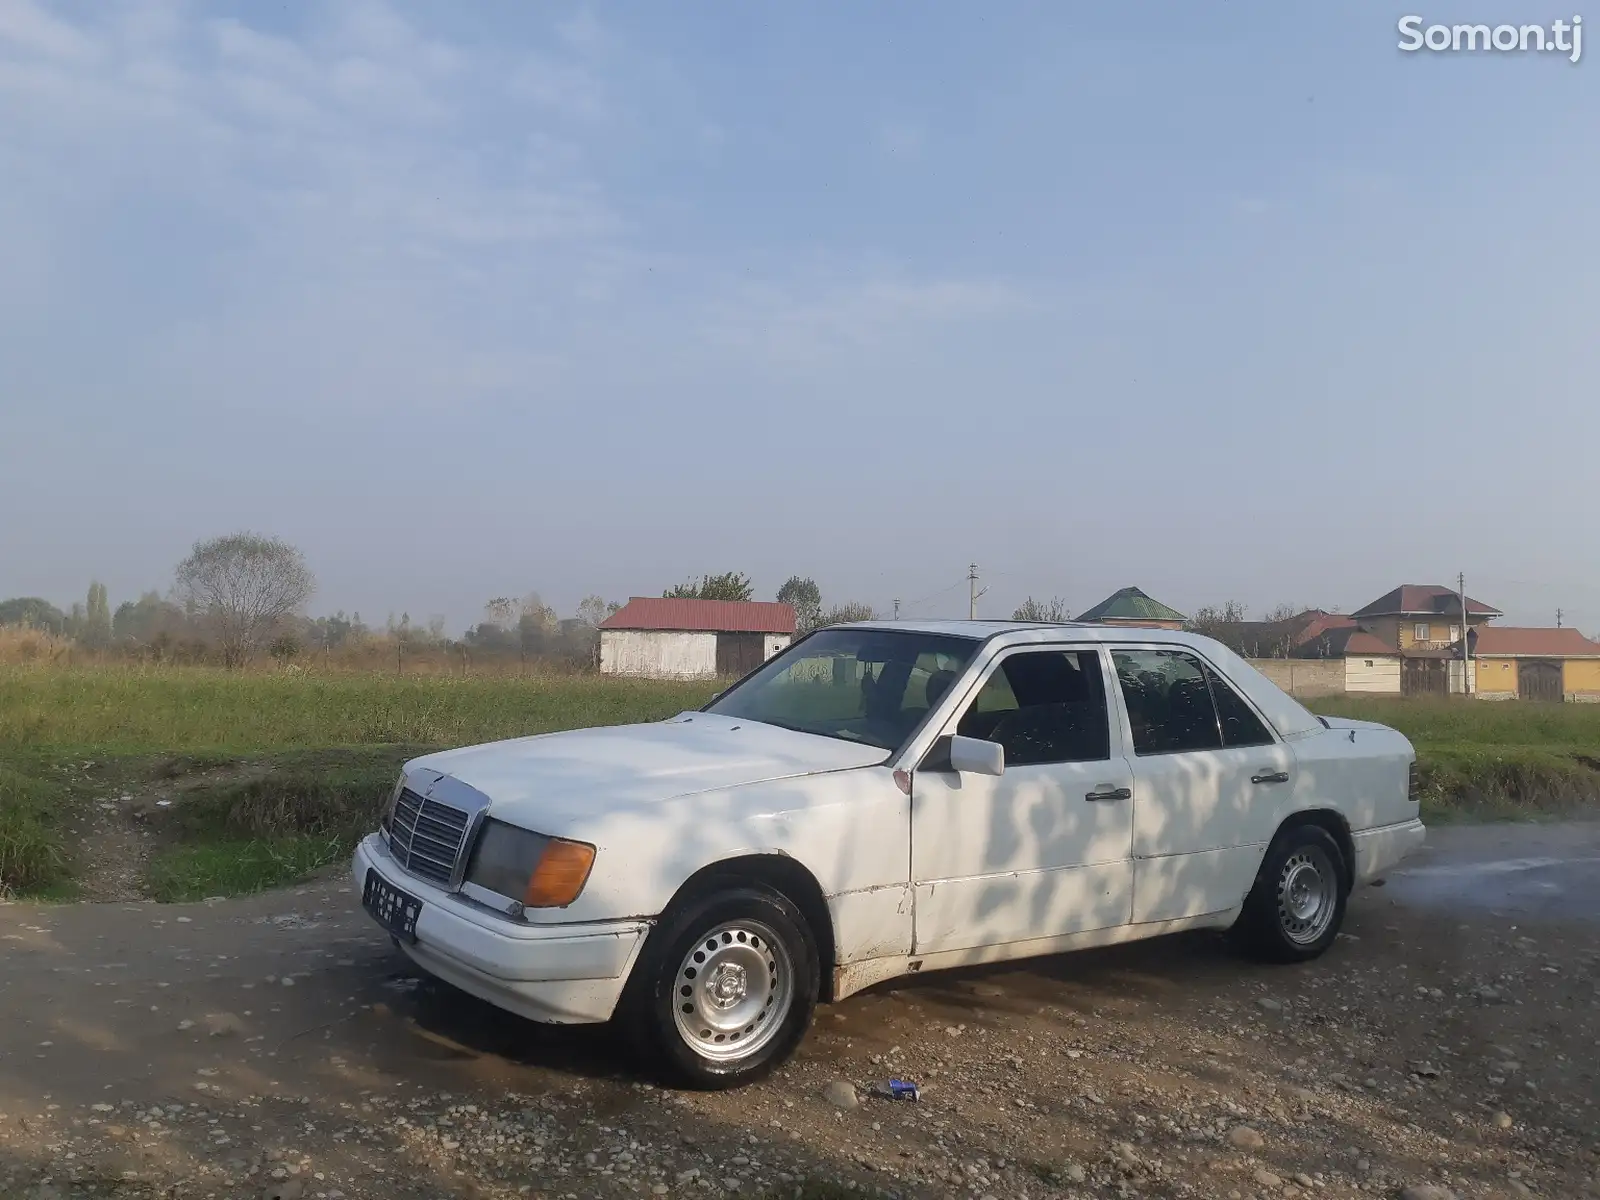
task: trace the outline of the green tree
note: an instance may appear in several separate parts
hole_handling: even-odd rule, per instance
[[[89,586],[85,610],[85,618],[82,639],[86,645],[101,649],[110,643],[112,636],[112,619],[106,586],[95,580]]]
[[[0,601],[0,626],[11,625],[27,626],[59,634],[64,632],[67,617],[62,611],[42,598],[34,597],[20,597]]]
[[[147,591],[136,601],[125,602],[116,608],[112,621],[112,634],[118,642],[130,641],[145,644],[152,643],[156,636],[163,631],[170,633],[180,632],[185,623],[184,614],[177,606],[164,599],[155,591]]]
[[[210,627],[227,667],[239,667],[276,632],[289,617],[301,611],[315,590],[315,580],[300,551],[284,540],[243,532],[196,543],[190,555],[176,569],[177,590]]]
[[[821,590],[812,578],[792,576],[776,591],[777,602],[789,604],[796,614],[796,635],[808,633],[818,627],[821,615]]]
[[[295,635],[286,633],[274,638],[269,647],[269,654],[282,666],[286,666],[300,653],[301,647],[300,641]]]
[[[1039,601],[1030,596],[1012,612],[1012,619],[1017,621],[1051,623],[1060,623],[1069,619],[1070,613],[1063,598],[1055,597],[1048,601]]]
[[[663,597],[732,601],[748,601],[753,598],[754,588],[750,579],[740,572],[727,572],[722,574],[702,576],[698,581],[693,580],[679,584],[663,592]]]

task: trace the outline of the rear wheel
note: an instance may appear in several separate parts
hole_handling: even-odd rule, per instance
[[[1344,918],[1348,896],[1346,864],[1338,843],[1324,828],[1307,824],[1282,829],[1269,847],[1235,931],[1246,949],[1257,957],[1276,962],[1303,962],[1321,955],[1336,939]]]
[[[635,1042],[657,1063],[672,1083],[702,1089],[724,1089],[755,1081],[787,1058],[802,1040],[814,1010],[820,970],[815,940],[802,914],[786,896],[762,885],[730,881],[714,892],[691,899],[667,915],[652,933],[629,983],[625,1018]]]

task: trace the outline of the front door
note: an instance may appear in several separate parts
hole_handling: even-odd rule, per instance
[[[1179,920],[1229,910],[1241,903],[1250,888],[1266,845],[1286,810],[1297,779],[1295,758],[1239,693],[1194,654],[1179,649],[1129,648],[1111,652],[1128,723],[1135,791],[1133,849],[1135,857],[1134,922]]]
[[[1005,769],[999,777],[955,773],[949,768],[944,738],[913,775],[912,864],[915,904],[915,953],[920,955],[1014,944],[1126,924],[1132,907],[1132,774],[1108,714],[1106,667],[1098,649],[1028,647],[999,657],[945,732],[994,741],[1004,749]]]

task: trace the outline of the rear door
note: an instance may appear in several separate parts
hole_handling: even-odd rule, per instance
[[[1134,775],[1134,922],[1172,921],[1225,911],[1238,905],[1250,888],[1267,843],[1285,811],[1294,788],[1296,768],[1293,752],[1274,736],[1266,722],[1217,671],[1192,652],[1178,648],[1133,646],[1111,650]]]
[[[1105,658],[1095,647],[1026,646],[1001,654],[943,732],[994,741],[1005,749],[1005,773],[997,777],[956,773],[948,767],[947,741],[942,737],[913,775],[912,867],[915,901],[915,953],[922,954],[1014,946],[1013,954],[1034,952],[1015,944],[1126,924],[1132,909],[1132,776],[1121,743],[1120,722],[1110,721]]]

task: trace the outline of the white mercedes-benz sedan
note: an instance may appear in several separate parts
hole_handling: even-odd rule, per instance
[[[811,633],[697,710],[653,723],[552,733],[427,755],[406,764],[380,825],[357,849],[353,872],[367,910],[424,971],[496,1005],[543,1023],[619,1022],[674,1083],[721,1088],[753,1080],[792,1053],[816,1006],[907,973],[1044,955],[1200,928],[1231,929],[1252,953],[1287,963],[1319,956],[1336,938],[1352,888],[1380,877],[1423,842],[1411,743],[1384,725],[1315,716],[1215,640],[1180,632],[1066,624],[901,622],[842,625]]]

